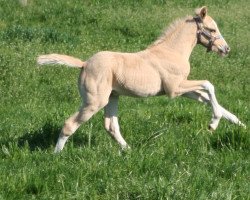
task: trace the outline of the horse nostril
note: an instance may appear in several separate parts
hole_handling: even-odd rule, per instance
[[[226,46],[225,49],[227,53],[230,51],[230,47],[228,46]]]

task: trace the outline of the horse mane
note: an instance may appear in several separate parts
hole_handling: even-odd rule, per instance
[[[162,33],[159,38],[148,47],[150,47],[158,45],[164,42],[168,41],[174,36],[175,36],[178,31],[190,18],[190,16],[187,16],[183,18],[180,18],[171,23]]]

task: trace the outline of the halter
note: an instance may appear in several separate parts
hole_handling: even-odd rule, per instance
[[[204,28],[204,26],[202,26],[201,19],[198,17],[194,17],[194,19],[197,25],[198,30],[197,31],[197,35],[198,43],[202,44],[201,41],[201,35],[203,35],[208,41],[209,42],[207,48],[207,52],[211,51],[212,50],[212,46],[214,45],[215,40],[220,39],[224,38],[223,37],[222,35],[215,36],[214,37],[208,29]]]

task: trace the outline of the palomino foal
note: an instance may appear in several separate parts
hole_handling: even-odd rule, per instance
[[[241,126],[245,126],[237,117],[228,111],[219,104],[215,95],[214,87],[208,80],[187,80],[190,70],[189,58],[193,49],[196,44],[201,44],[206,47],[208,51],[213,51],[223,56],[229,53],[230,49],[220,32],[215,22],[211,17],[207,15],[207,8],[203,7],[196,10],[194,17],[190,16],[177,21],[155,42],[145,50],[135,53],[129,53],[111,52],[107,51],[97,53],[85,62],[70,56],[54,54],[38,56],[38,64],[64,64],[73,67],[81,68],[79,83],[79,89],[83,102],[80,110],[67,119],[63,127],[54,152],[58,152],[62,150],[67,140],[78,128],[83,123],[87,121],[103,107],[105,111],[105,128],[120,145],[123,149],[129,147],[120,132],[117,115],[118,109],[118,99],[119,95],[125,95],[139,97],[144,97],[161,95],[165,94],[172,98],[179,96],[187,97],[210,104],[212,108],[212,118],[209,125],[210,129],[215,130],[222,116],[231,122]]]

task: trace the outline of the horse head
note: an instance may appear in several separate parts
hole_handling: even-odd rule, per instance
[[[209,51],[217,52],[219,55],[224,56],[228,54],[230,50],[230,48],[225,40],[221,34],[217,25],[213,18],[207,15],[207,7],[204,6],[195,10],[195,16],[194,18],[196,22],[197,26],[197,43],[198,43],[206,47],[208,52]]]

